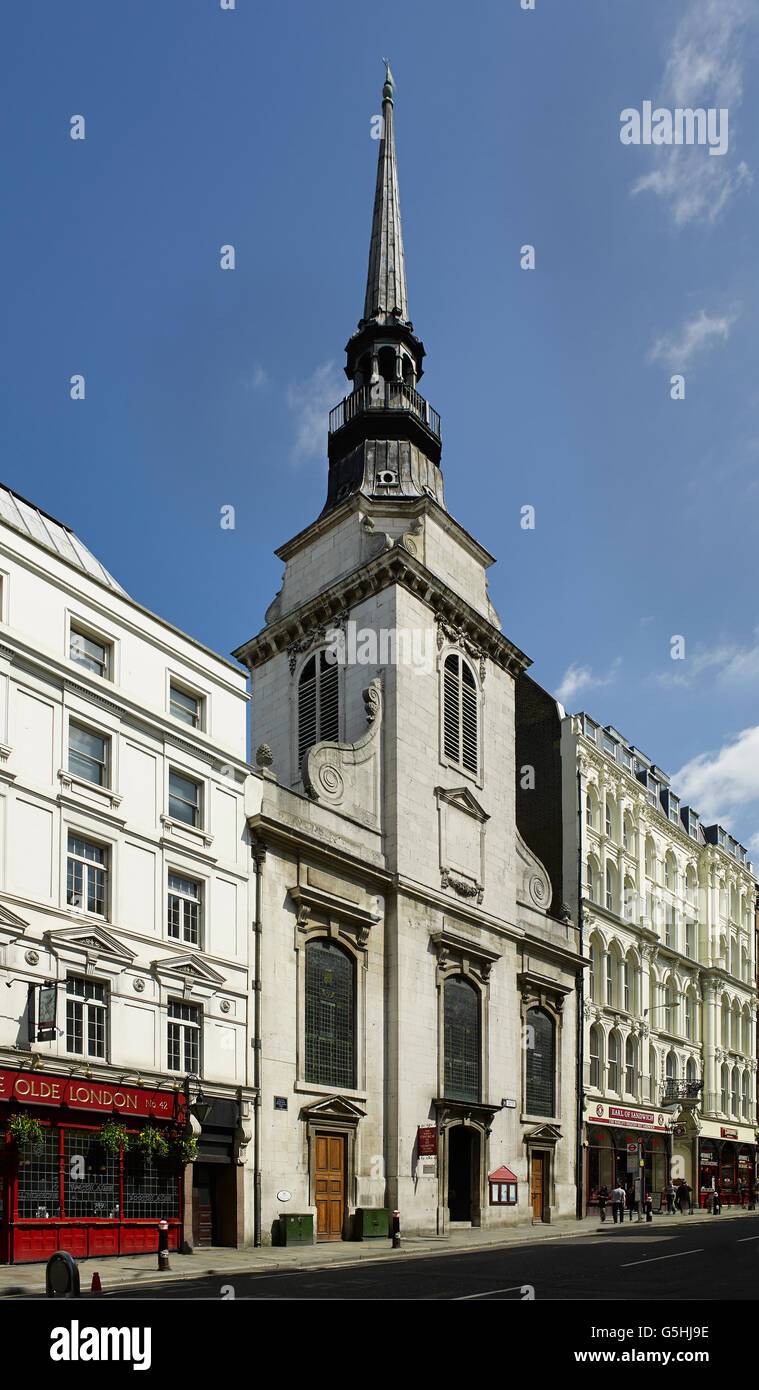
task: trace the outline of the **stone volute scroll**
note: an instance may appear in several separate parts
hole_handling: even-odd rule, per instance
[[[380,766],[382,707],[381,679],[377,676],[363,692],[368,728],[354,744],[324,741],[315,745],[304,755],[302,767],[303,782],[309,796],[318,803],[334,808],[368,826],[377,827],[380,822]]]
[[[516,833],[517,865],[517,900],[530,907],[547,913],[550,909],[552,897],[552,889],[548,873],[540,861],[527,845],[517,830]]]

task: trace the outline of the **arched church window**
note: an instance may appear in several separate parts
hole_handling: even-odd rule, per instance
[[[534,1008],[527,1011],[526,1066],[526,1108],[528,1113],[537,1116],[552,1116],[555,1112],[555,1025],[550,1016],[541,1009]]]
[[[443,732],[445,756],[466,770],[476,775],[478,771],[478,701],[476,680],[468,663],[457,653],[450,653],[445,660],[443,678]]]
[[[338,663],[328,661],[326,651],[322,650],[310,657],[301,671],[298,687],[298,759],[299,765],[307,750],[316,743],[326,740],[337,740],[339,731]]]
[[[481,1080],[480,1001],[477,989],[460,975],[446,979],[444,986],[444,1078],[445,1096],[451,1099],[479,1101]]]
[[[329,940],[317,939],[306,943],[305,983],[305,1074],[307,1082],[340,1088],[354,1088],[356,1084],[355,1043],[355,970],[353,960],[338,946]]]

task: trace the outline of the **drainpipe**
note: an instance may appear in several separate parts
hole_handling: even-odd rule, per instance
[[[576,1155],[576,1215],[578,1220],[583,1219],[584,1178],[583,1165],[583,1122],[584,1108],[583,1104],[584,1048],[584,970],[582,966],[577,975],[577,1086]],[[577,804],[578,828],[577,833],[578,855],[577,873],[578,877],[577,888],[578,913],[577,915],[579,952],[583,955],[583,906],[582,863],[582,784],[580,768],[577,770]]]
[[[263,867],[266,855],[265,847],[258,839],[251,844],[256,874],[254,931],[255,935],[254,968],[255,977],[253,982],[254,998],[254,1084],[255,1092],[254,1115],[254,1247],[262,1246],[261,1103],[262,1042],[261,1035],[261,996],[262,912]]]

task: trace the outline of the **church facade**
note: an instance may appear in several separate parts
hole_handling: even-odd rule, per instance
[[[444,1233],[457,1225],[494,1226],[575,1215],[577,1171],[577,980],[584,967],[575,927],[547,870],[520,835],[516,825],[515,684],[530,661],[505,635],[487,592],[487,571],[493,559],[447,510],[443,491],[440,418],[419,391],[425,352],[409,318],[393,125],[393,83],[387,70],[364,313],[346,348],[350,392],[330,415],[328,496],[320,517],[276,552],[285,565],[282,588],[267,611],[265,628],[234,654],[252,673],[252,743],[258,767],[248,780],[246,809],[256,873],[253,973],[258,983],[253,1041],[259,1102],[256,1137],[246,1159],[259,1241],[276,1240],[282,1214],[311,1214],[318,1239],[347,1239],[365,1229],[365,1208],[398,1211],[403,1230]]]

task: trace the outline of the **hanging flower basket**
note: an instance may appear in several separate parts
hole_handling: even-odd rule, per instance
[[[171,1153],[184,1165],[193,1162],[198,1156],[197,1141],[192,1137],[174,1136],[171,1145]]]
[[[104,1123],[100,1132],[100,1139],[103,1147],[111,1153],[118,1154],[120,1150],[127,1152],[130,1146],[131,1137],[125,1126],[112,1119]]]
[[[147,1127],[137,1134],[135,1141],[137,1149],[145,1158],[162,1157],[168,1156],[169,1150],[169,1142],[166,1136],[160,1131],[152,1127]]]
[[[17,1113],[10,1117],[8,1128],[18,1146],[32,1146],[44,1145],[45,1133],[43,1126],[38,1120],[21,1113]]]

